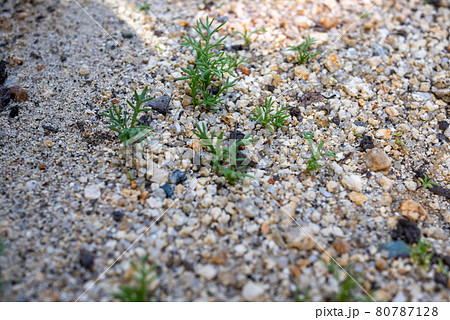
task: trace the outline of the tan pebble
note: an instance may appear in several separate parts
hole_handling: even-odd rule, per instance
[[[352,191],[352,192],[349,193],[348,196],[351,201],[357,205],[362,205],[367,199],[367,197],[361,193]]]
[[[389,193],[385,193],[378,199],[378,203],[382,206],[390,206],[392,202],[392,199]]]
[[[130,186],[131,184],[131,189],[133,189],[133,190],[137,188],[137,184],[136,181],[132,180],[134,181],[131,181]]]
[[[328,191],[328,192],[333,193],[337,192],[339,189],[339,183],[335,181],[329,181],[326,186],[326,187]]]
[[[270,227],[269,223],[265,221],[265,222],[262,223],[261,228],[261,233],[266,234],[268,234],[270,231]]]
[[[144,192],[143,190],[139,196],[139,199],[141,203],[142,205],[145,199],[146,200],[148,198],[149,194],[148,192],[144,190]]]
[[[375,137],[379,139],[383,139],[388,140],[390,138],[391,134],[391,130],[387,129],[380,129],[375,132]]]
[[[46,165],[42,163],[38,165],[38,169],[41,170],[45,170],[46,169]]]
[[[309,78],[309,71],[306,67],[302,66],[298,66],[294,68],[294,73],[299,79],[308,80]]]
[[[319,24],[326,28],[326,29],[330,29],[338,25],[339,20],[337,16],[329,14],[325,14],[321,16],[319,20]]]
[[[429,92],[431,88],[431,87],[430,83],[426,82],[422,82],[420,85],[419,91],[420,90],[422,92]]]
[[[186,20],[179,20],[178,25],[185,28],[189,26],[189,22]]]
[[[393,185],[394,182],[390,179],[386,177],[382,176],[379,182],[379,183],[382,187],[385,192],[389,192],[392,189]]]
[[[367,154],[365,158],[366,162],[366,166],[371,170],[373,171],[377,171],[389,169],[391,165],[391,161],[389,157],[385,154],[385,152],[377,148],[375,148],[370,150]]]
[[[248,68],[244,66],[243,65],[240,69],[242,73],[246,75],[250,75],[251,74],[251,70]]]
[[[385,109],[385,111],[388,115],[392,117],[396,117],[400,114],[397,108],[395,107],[389,107]]]
[[[413,200],[408,199],[410,200],[405,200],[401,202],[399,209],[399,211],[401,215],[407,217],[409,220],[414,221],[423,221],[427,218],[428,212],[418,203]]]
[[[350,247],[349,243],[338,239],[336,239],[333,243],[332,245],[334,249],[335,249],[337,253],[342,254],[346,253]]]
[[[54,146],[54,142],[50,140],[48,140],[48,139],[44,141],[44,145],[49,148],[53,147]]]
[[[38,65],[37,68],[38,72],[39,71],[43,70],[46,66],[44,65]]]
[[[192,98],[187,96],[185,96],[182,101],[182,105],[185,107],[190,105],[192,101]]]
[[[334,53],[330,55],[324,60],[324,64],[326,68],[327,68],[329,72],[333,73],[341,68],[341,66],[339,58]]]
[[[301,273],[301,269],[299,267],[292,265],[291,264],[288,268],[290,272],[294,278],[298,277]]]
[[[276,74],[275,75],[274,73],[273,78],[272,84],[276,87],[278,87],[280,84],[282,80],[280,76]]]
[[[388,265],[387,261],[385,259],[381,258],[380,258],[378,259],[377,259],[375,263],[376,265],[377,270],[382,271],[387,269]]]

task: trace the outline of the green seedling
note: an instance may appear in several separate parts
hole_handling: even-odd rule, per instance
[[[193,106],[202,105],[209,110],[216,110],[219,104],[223,102],[222,93],[236,84],[237,79],[231,80],[231,77],[236,77],[232,70],[247,60],[245,59],[239,59],[238,55],[232,56],[224,52],[219,50],[227,36],[225,36],[214,42],[213,37],[226,22],[224,22],[215,28],[212,27],[214,20],[207,17],[206,23],[198,19],[194,28],[200,39],[198,40],[190,36],[184,37],[185,42],[182,42],[181,45],[187,46],[193,49],[196,53],[196,60],[194,66],[190,65],[186,68],[181,68],[183,72],[188,75],[177,79],[178,80],[189,80],[189,89],[188,93],[192,98]]]
[[[330,156],[336,158],[335,152],[327,152],[325,153],[321,151],[324,144],[325,140],[322,140],[319,144],[316,151],[313,141],[314,133],[311,133],[309,136],[305,131],[303,134],[305,139],[307,140],[310,148],[311,154],[311,156],[307,164],[307,172],[311,172],[319,169],[322,167],[318,162],[319,159],[323,156]]]
[[[401,146],[405,146],[405,143],[404,143],[400,141],[400,136],[404,133],[402,132],[397,132],[395,135],[396,143]]]
[[[257,106],[254,114],[248,119],[258,122],[263,126],[273,132],[275,128],[284,126],[289,115],[286,111],[290,108],[280,108],[278,109],[274,108],[274,102],[271,98],[267,99],[266,97],[265,101],[264,106]]]
[[[295,294],[295,301],[298,302],[306,302],[308,301],[310,297],[310,293],[308,289],[305,293],[302,293],[298,288]]]
[[[149,10],[152,4],[150,3],[146,3],[148,4],[145,4],[140,7],[139,8],[140,11],[145,11],[147,13]]]
[[[437,272],[442,273],[446,275],[448,278],[449,272],[448,267],[444,265],[444,263],[442,259],[440,258],[438,258],[438,264],[439,268],[438,266]]]
[[[240,164],[247,159],[243,158],[239,158],[239,153],[238,151],[241,146],[249,145],[259,139],[250,139],[250,135],[246,135],[241,141],[233,140],[228,147],[224,147],[224,133],[220,132],[216,137],[216,133],[214,130],[209,136],[207,133],[207,129],[205,124],[200,125],[196,123],[197,130],[193,133],[200,139],[201,139],[200,144],[208,148],[212,156],[212,160],[213,166],[216,170],[220,171],[223,176],[225,176],[228,182],[233,185],[239,180],[244,180],[246,177],[253,178],[253,176],[240,172],[248,166]],[[227,167],[225,167],[225,162],[227,162]]]
[[[154,295],[154,291],[151,287],[153,281],[157,279],[158,275],[156,271],[157,266],[154,264],[149,264],[147,257],[143,257],[138,265],[132,261],[131,266],[134,271],[131,279],[131,283],[128,285],[120,287],[119,292],[113,296],[123,302],[151,302]]]
[[[431,244],[426,243],[423,237],[422,236],[416,246],[411,249],[410,254],[411,258],[413,262],[419,265],[424,267],[427,272],[429,270],[431,261],[432,253],[428,253],[429,249],[431,246]]]
[[[307,52],[309,51],[309,47],[317,41],[316,39],[312,38],[308,35],[303,43],[299,45],[295,46],[289,46],[289,51],[296,51],[299,55],[299,56],[296,60],[297,64],[302,64],[309,61],[311,58],[321,53],[319,52],[311,53]]]
[[[108,118],[111,123],[111,125],[107,127],[118,133],[119,138],[125,146],[129,143],[130,139],[137,135],[141,132],[145,130],[152,130],[152,127],[146,126],[138,125],[138,114],[152,110],[148,108],[140,108],[144,103],[153,99],[154,98],[145,98],[147,91],[147,87],[145,87],[140,95],[135,90],[134,95],[136,100],[136,104],[132,104],[129,100],[126,101],[128,105],[132,110],[133,112],[131,116],[126,110],[123,110],[122,106],[117,107],[113,102],[112,106],[109,110],[109,113],[100,113]]]
[[[420,180],[421,186],[418,188],[422,188],[424,189],[429,188],[433,186],[438,186],[438,183],[437,183],[433,181],[428,178],[427,174],[423,174],[423,178],[418,178],[419,182]]]
[[[129,179],[131,181],[132,181],[136,180],[136,176],[135,178],[129,170],[127,173],[128,180]]]
[[[245,29],[243,33],[238,31],[234,32],[233,35],[233,36],[237,35],[241,35],[243,38],[245,42],[245,46],[249,46],[251,42],[251,41],[250,37],[254,34],[259,33],[263,33],[267,31],[263,27],[250,32],[249,33],[247,29]]]
[[[355,301],[363,302],[372,301],[371,296],[357,297],[355,294],[359,287],[358,283],[362,282],[362,278],[361,274],[353,274],[350,269],[351,268],[346,268],[346,274],[343,280],[339,275],[339,270],[335,262],[331,261],[327,266],[329,271],[338,282],[338,291],[331,301],[338,302],[357,302]]]

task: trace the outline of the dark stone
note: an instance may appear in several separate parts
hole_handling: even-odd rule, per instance
[[[366,136],[363,136],[360,142],[360,144],[359,146],[364,150],[368,150],[374,148],[374,145],[372,137],[370,136],[364,135]]]
[[[440,142],[441,141],[442,143],[447,142],[445,143],[450,143],[450,139],[447,138],[444,134],[440,133],[439,132],[436,136]]]
[[[167,95],[162,96],[147,102],[145,105],[146,108],[150,108],[166,116],[169,112],[169,104],[171,100],[171,97]]]
[[[138,119],[138,120],[140,124],[140,125],[145,126],[150,126],[151,120],[151,118],[147,115],[143,115],[142,117]]]
[[[275,90],[275,86],[273,85],[268,85],[267,90],[271,92],[273,92]]]
[[[305,94],[300,98],[300,106],[302,107],[306,107],[310,105],[311,104],[319,102],[323,102],[326,98],[321,94],[313,92],[309,92]]]
[[[37,59],[42,59],[40,55],[34,52],[31,52],[30,55],[30,57]]]
[[[122,37],[126,39],[129,39],[134,37],[136,35],[132,32],[128,31],[124,31],[123,33],[122,31]]]
[[[1,60],[0,63],[0,85],[4,84],[7,78],[7,69],[6,71],[7,62],[5,60]]]
[[[303,118],[302,119],[301,113],[299,109],[300,108],[295,107],[291,107],[289,110],[290,115],[297,118],[298,121],[301,122]]]
[[[255,162],[250,159],[244,154],[242,152],[238,152],[236,155],[236,167],[247,166],[255,166],[256,164]],[[242,160],[237,160],[239,159],[244,159]]]
[[[124,217],[124,212],[123,214],[122,210],[115,210],[113,213],[113,220],[117,221],[115,222],[120,222],[123,217]]]
[[[337,117],[333,117],[332,122],[337,125],[339,126],[340,124],[340,119]]]
[[[220,88],[217,86],[212,86],[210,90],[209,88],[210,93],[213,95],[217,95],[219,92]]]
[[[419,240],[421,235],[421,231],[420,230],[415,223],[405,218],[401,218],[398,222],[396,226],[393,230],[391,234],[393,240],[402,240],[406,243],[409,244],[418,243]]]
[[[358,125],[356,126],[367,127],[367,124],[361,121],[357,120],[356,119],[355,124]]]
[[[79,261],[81,265],[81,266],[88,270],[92,270],[94,265],[94,257],[92,254],[85,250],[83,250],[80,252]]]
[[[441,272],[436,272],[434,276],[434,281],[437,283],[443,285],[446,289],[448,286],[448,276]]]
[[[165,192],[167,197],[174,199],[172,198],[174,198],[173,189],[171,185],[166,183],[167,184],[163,184],[161,187]]]
[[[450,256],[443,256],[442,259],[443,263],[446,265],[450,268]]]
[[[439,123],[438,121],[438,126],[440,130],[444,131],[448,128],[449,128],[450,125],[449,124],[447,121],[440,121]]]
[[[442,0],[427,0],[425,3],[429,4],[437,8],[438,6],[439,8],[442,4]]]
[[[63,55],[60,56],[60,61],[63,62],[65,62],[67,60],[67,56]]]
[[[187,180],[187,178],[186,174],[180,171],[181,170],[177,170],[173,172],[173,173],[169,178],[169,182],[176,185],[181,183]]]
[[[15,106],[10,109],[9,118],[14,118],[18,116],[19,114],[19,106]]]
[[[13,97],[12,93],[7,87],[1,86],[0,87],[0,112],[4,110],[8,105],[12,99]]]
[[[245,138],[245,134],[238,130],[233,130],[231,131],[230,132],[230,139],[232,140],[236,140],[238,142]]]
[[[47,131],[52,132],[58,132],[58,129],[48,125],[42,125],[42,128]]]

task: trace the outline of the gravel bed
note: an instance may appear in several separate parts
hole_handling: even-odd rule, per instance
[[[147,12],[138,10],[144,2],[134,3],[121,0],[79,1],[85,12],[73,1],[37,0],[2,3],[0,14],[0,61],[0,82],[5,69],[8,75],[0,91],[0,240],[8,246],[0,259],[0,279],[4,281],[2,301],[113,301],[113,294],[130,279],[130,263],[146,255],[159,266],[154,299],[160,301],[294,301],[299,293],[307,294],[309,301],[331,301],[339,290],[339,282],[327,268],[332,258],[359,277],[360,284],[376,301],[450,301],[450,279],[439,271],[438,259],[450,268],[450,143],[450,1],[374,1],[254,1],[154,1]],[[208,16],[225,23],[221,35],[264,27],[266,32],[253,35],[249,48],[238,35],[226,38],[226,48],[249,60],[237,70],[238,84],[224,95],[224,103],[218,111],[208,112],[191,104],[187,82],[175,80],[183,75],[180,68],[194,61],[195,54],[180,44],[184,35],[194,35],[191,25]],[[232,186],[214,168],[194,134],[194,123],[203,122],[229,139],[234,129],[260,139],[243,151],[255,163],[246,172],[254,177]],[[123,103],[147,85],[153,97],[171,96],[168,113],[149,112],[147,121],[154,129],[145,142],[123,147],[102,115],[113,102]],[[273,133],[249,119],[256,106],[269,97],[295,110],[287,125]],[[380,247],[397,239],[414,245],[422,235],[433,253],[429,270],[405,257],[390,257],[391,252]],[[302,132],[313,133],[316,144],[325,138],[324,151],[335,151],[336,158],[324,157],[317,173],[304,173],[311,152]],[[323,52],[304,65],[298,65],[289,46],[299,44],[309,35],[317,40],[312,49]],[[419,188],[425,174],[440,186]],[[364,290],[354,289],[352,300],[364,298]],[[127,249],[131,248],[97,281],[98,277]],[[339,279],[346,278],[341,269]]]

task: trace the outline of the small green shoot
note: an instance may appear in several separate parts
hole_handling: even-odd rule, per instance
[[[239,180],[244,180],[246,177],[253,178],[253,176],[240,172],[248,166],[242,164],[246,159],[240,157],[239,148],[254,142],[259,139],[250,139],[250,135],[246,135],[241,141],[233,140],[227,148],[223,146],[224,138],[224,133],[220,132],[216,138],[216,132],[214,131],[208,136],[206,126],[203,122],[200,126],[197,122],[196,125],[197,130],[193,133],[202,141],[199,143],[203,146],[208,147],[212,157],[213,167],[221,172],[226,178],[229,183],[233,185]],[[227,162],[227,167],[225,167],[225,162]]]
[[[353,129],[353,132],[356,137],[361,138],[364,136],[356,132],[356,129]]]
[[[141,258],[139,265],[133,262],[131,264],[132,269],[134,270],[134,274],[132,276],[130,285],[120,287],[119,292],[113,296],[123,302],[151,302],[154,295],[154,291],[151,287],[152,282],[157,279],[158,275],[156,269],[157,268],[156,264],[149,264],[147,256]]]
[[[224,22],[215,28],[212,27],[214,20],[207,17],[206,23],[197,19],[196,26],[193,27],[201,39],[197,40],[190,36],[184,37],[185,41],[180,44],[193,49],[196,53],[196,60],[194,66],[190,65],[186,68],[181,68],[187,75],[176,80],[189,80],[189,94],[192,98],[193,106],[202,105],[209,110],[216,110],[219,104],[223,102],[222,94],[235,85],[237,79],[231,80],[230,77],[236,77],[232,70],[247,60],[245,59],[239,59],[238,55],[230,56],[229,54],[219,50],[219,47],[223,46],[223,41],[228,37],[224,36],[214,43],[213,37],[226,22]]]
[[[129,170],[127,173],[128,180],[129,179],[131,181],[132,181],[136,180],[136,176],[135,178]]]
[[[404,144],[401,140],[400,142],[400,138],[403,133],[404,132],[397,132],[395,135],[396,143],[401,146],[405,146],[405,142]]]
[[[444,263],[442,259],[440,258],[438,258],[438,262],[439,268],[438,266],[437,272],[442,273],[446,275],[448,278],[449,272],[448,267],[444,265]]]
[[[318,162],[319,159],[323,156],[330,156],[336,158],[335,152],[327,152],[325,153],[321,152],[322,148],[324,144],[325,140],[322,140],[319,144],[316,151],[313,142],[314,132],[309,135],[305,132],[303,134],[305,139],[307,140],[310,147],[311,152],[311,156],[307,164],[307,171],[308,173],[319,169],[322,167]]]
[[[327,266],[329,271],[338,282],[338,291],[331,301],[336,302],[363,302],[372,301],[371,296],[357,297],[355,295],[355,290],[359,289],[358,283],[361,283],[362,279],[361,274],[352,274],[350,268],[346,268],[346,274],[344,279],[341,279],[338,271],[339,271],[335,262],[331,261]]]
[[[266,99],[263,107],[256,106],[256,110],[254,114],[249,119],[260,123],[264,127],[268,128],[272,133],[275,128],[284,126],[289,115],[286,111],[290,108],[279,108],[278,110],[274,108],[274,102],[272,98]]]
[[[118,133],[119,138],[126,147],[130,139],[137,135],[141,132],[145,130],[152,130],[152,128],[148,126],[137,125],[138,121],[138,117],[139,113],[144,112],[152,110],[148,108],[140,108],[144,103],[153,99],[154,98],[145,98],[148,89],[145,87],[140,95],[135,91],[134,95],[136,100],[136,104],[134,105],[128,100],[126,101],[133,111],[131,117],[127,111],[122,109],[122,106],[116,107],[114,103],[112,103],[112,107],[109,109],[109,113],[101,113],[101,115],[108,117],[111,123],[111,125],[107,127]]]
[[[433,181],[428,178],[427,174],[423,174],[423,176],[425,177],[417,179],[421,182],[421,186],[418,188],[422,188],[424,189],[429,188],[433,186],[438,186],[438,183],[437,183]]]
[[[308,301],[310,297],[310,293],[308,289],[305,293],[302,293],[298,288],[295,294],[295,301],[298,302],[306,302]]]
[[[312,38],[308,35],[303,43],[299,45],[295,46],[289,46],[289,51],[296,51],[299,55],[299,56],[296,60],[297,64],[302,64],[309,61],[311,58],[319,54],[320,54],[320,52],[310,53],[308,51],[310,46],[316,42],[317,40],[313,38]]]
[[[431,263],[431,258],[433,254],[432,253],[428,253],[429,249],[431,246],[431,244],[426,243],[423,237],[421,237],[416,246],[411,249],[410,255],[413,262],[419,265],[424,267],[426,271],[428,271]]]
[[[140,11],[145,11],[147,13],[149,10],[152,4],[150,3],[146,3],[148,4],[145,4],[140,7],[139,8]]]
[[[242,36],[245,42],[245,45],[243,46],[249,46],[251,42],[251,41],[250,37],[254,34],[259,33],[263,33],[267,31],[263,27],[250,32],[249,33],[247,29],[245,29],[243,33],[238,31],[234,32],[233,35],[233,36],[238,35],[238,34]]]

